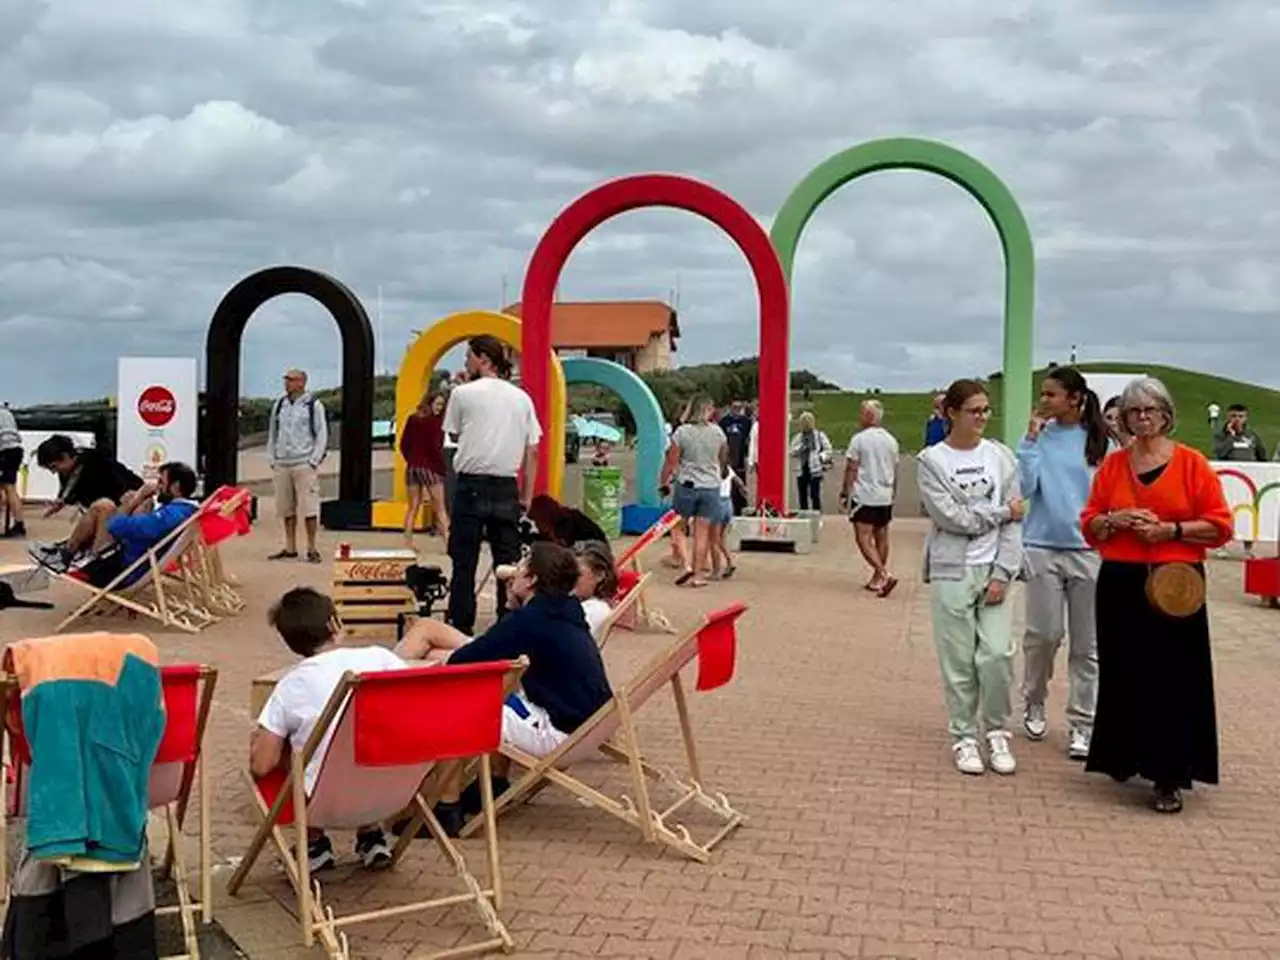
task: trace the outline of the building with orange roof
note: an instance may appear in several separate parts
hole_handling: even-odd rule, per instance
[[[587,301],[583,302],[555,302],[552,313],[552,346],[561,357],[582,356],[608,359],[639,373],[670,371],[680,334],[676,309],[663,301]],[[501,311],[517,318],[521,317],[521,303],[514,303]]]

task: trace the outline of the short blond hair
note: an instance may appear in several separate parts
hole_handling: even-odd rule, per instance
[[[879,400],[871,399],[866,399],[862,401],[861,406],[863,410],[868,411],[872,414],[873,421],[878,424],[882,420],[884,412],[883,404]]]
[[[814,415],[811,411],[805,411],[800,414],[799,419],[799,424],[801,428],[811,430],[815,428],[816,424],[816,419]]]

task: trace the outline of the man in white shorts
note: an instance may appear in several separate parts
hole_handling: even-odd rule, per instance
[[[570,549],[548,542],[537,542],[507,580],[510,613],[473,641],[450,626],[431,619],[420,620],[407,633],[396,652],[406,660],[440,660],[447,651],[449,664],[516,660],[523,655],[529,659],[522,690],[508,699],[503,716],[502,741],[536,758],[550,754],[613,696],[597,645],[589,632],[582,606],[573,592],[579,576],[578,558]],[[442,802],[435,806],[435,814],[450,835],[456,835],[468,817],[479,812],[480,787],[473,783],[454,803]],[[495,796],[508,788],[509,760],[499,755],[493,761]]]
[[[888,571],[889,533],[897,487],[897,471],[900,455],[899,442],[882,426],[883,406],[878,400],[864,400],[860,412],[862,429],[852,437],[846,452],[846,465],[840,502],[851,509],[850,517],[859,551],[874,573],[865,588],[883,598],[892,592],[899,581]]]
[[[303,522],[307,542],[306,561],[317,564],[322,561],[316,545],[320,500],[319,468],[325,457],[328,442],[327,417],[323,403],[307,390],[307,374],[294,368],[284,375],[285,394],[273,403],[268,425],[268,454],[271,461],[276,512],[284,523],[284,547],[270,556],[271,560],[298,559],[297,529],[299,517]]]

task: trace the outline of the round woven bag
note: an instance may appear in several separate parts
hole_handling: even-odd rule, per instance
[[[1192,564],[1173,562],[1151,568],[1146,581],[1146,595],[1153,608],[1168,616],[1175,618],[1186,618],[1200,611],[1205,604],[1206,586],[1203,575]]]

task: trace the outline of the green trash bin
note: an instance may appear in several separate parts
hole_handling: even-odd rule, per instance
[[[587,467],[582,469],[583,487],[583,498],[582,509],[585,515],[595,522],[612,540],[621,536],[622,469],[615,467]]]

